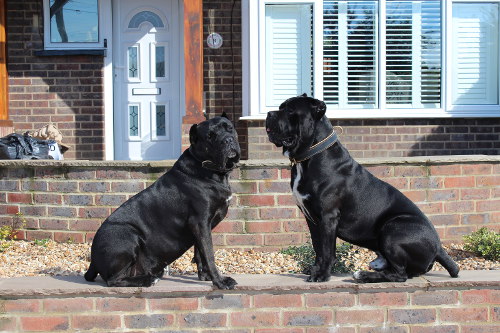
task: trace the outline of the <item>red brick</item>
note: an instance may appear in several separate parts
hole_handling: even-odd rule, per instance
[[[263,239],[263,235],[249,234],[242,234],[238,235],[226,235],[226,245],[231,246],[243,246],[247,245],[256,246],[260,246],[264,244]]]
[[[485,289],[483,290],[466,290],[462,291],[462,303],[465,304],[475,304],[488,303],[492,303],[492,290]]]
[[[202,307],[205,309],[231,309],[238,308],[236,309],[245,308],[250,308],[250,295],[235,295],[223,294],[221,295],[210,295],[205,297],[202,301]]]
[[[410,188],[413,189],[434,189],[443,187],[444,179],[440,177],[427,177],[425,178],[412,178],[410,182]]]
[[[424,167],[418,166],[398,166],[394,167],[394,176],[397,177],[419,177],[426,176],[427,174],[426,170]]]
[[[357,328],[353,327],[340,327],[337,324],[332,332],[332,327],[327,327],[323,328],[313,327],[307,329],[307,333],[333,333],[331,332],[340,333],[355,333]]]
[[[69,321],[68,317],[64,316],[46,316],[28,317],[20,317],[21,329],[25,331],[39,331],[44,332],[62,330],[67,330],[69,327]]]
[[[308,232],[309,230],[307,224],[305,220],[290,220],[286,221],[283,221],[283,228],[285,232]]]
[[[472,201],[458,201],[456,202],[445,202],[444,205],[444,212],[449,213],[471,212],[475,211],[474,210],[474,202]]]
[[[491,164],[474,164],[470,165],[462,165],[463,174],[466,175],[482,175],[491,174],[493,169]]]
[[[291,194],[286,194],[284,195],[278,195],[277,198],[277,202],[278,206],[296,206],[296,202],[294,198]],[[499,195],[500,197],[500,194]]]
[[[333,324],[333,315],[332,311],[314,311],[310,310],[308,311],[287,311],[283,313],[283,325],[290,326],[325,326]]]
[[[500,186],[500,176],[494,175],[496,176],[477,176],[476,178],[476,182],[478,187],[487,187]]]
[[[194,310],[198,309],[198,298],[192,297],[194,298],[180,297],[178,298],[155,298],[149,299],[150,310],[154,311],[169,310],[177,311],[178,310]]]
[[[40,311],[40,304],[39,300],[35,299],[19,299],[15,300],[4,300],[2,305],[0,302],[0,311],[3,310],[7,313],[18,312],[28,312],[32,313]]]
[[[422,202],[426,200],[426,191],[404,191],[403,194],[411,200],[411,201],[416,202]]]
[[[453,225],[459,225],[460,221],[460,215],[450,214],[448,215],[434,215],[429,217],[432,222],[435,226],[439,226],[444,225],[442,226]]]
[[[273,195],[240,195],[238,198],[238,204],[242,206],[275,206],[275,199]]]
[[[282,170],[281,168],[281,176],[280,178],[288,181],[288,184],[291,177],[291,169],[287,168],[288,169],[283,168]]]
[[[370,166],[366,168],[368,169],[367,170],[375,176],[379,178],[383,178],[393,176],[393,167],[389,166]]]
[[[231,326],[234,327],[248,327],[271,326],[279,326],[279,313],[271,311],[266,311],[262,312],[234,312],[230,314]]]
[[[272,220],[277,219],[285,219],[296,218],[298,215],[298,208],[285,208],[281,207],[283,208],[262,208],[260,209],[260,213],[261,219],[268,219]]]
[[[413,324],[434,323],[436,320],[436,311],[433,309],[388,309],[388,318],[389,322],[393,323],[406,324]]]
[[[54,232],[54,238],[53,236],[54,241],[59,242],[66,242],[83,243],[84,241],[84,235],[83,233],[75,232]]]
[[[285,233],[281,234],[265,234],[264,237],[264,244],[267,245],[284,245],[282,246],[297,245],[303,243],[302,236],[301,234],[294,234]]]
[[[355,295],[349,293],[329,292],[326,293],[318,294],[306,294],[306,306],[310,308],[317,307],[350,307],[354,306],[355,302]]]
[[[265,294],[255,295],[253,299],[254,301],[254,307],[259,308],[278,307],[283,308],[298,307],[302,307],[302,299],[301,295],[295,294],[283,294],[279,295]]]
[[[32,194],[30,193],[7,193],[7,199],[8,203],[17,203],[32,204],[33,202]]]
[[[258,192],[261,193],[286,193],[290,192],[290,183],[287,181],[263,181],[258,183]]]
[[[95,329],[115,329],[121,327],[121,321],[119,315],[74,315],[72,318],[72,328],[77,329],[82,329],[86,330]]]
[[[0,314],[0,331],[5,332],[15,332],[16,330],[16,318],[14,317],[2,317]]]
[[[368,324],[376,324],[384,322],[384,316],[385,310],[381,309],[373,310],[367,309],[362,310],[336,310],[336,317],[337,323],[344,324],[350,324],[354,325],[361,324],[361,325]]]
[[[484,324],[474,325],[461,325],[461,333],[498,333],[498,324],[492,324],[482,323]]]
[[[167,327],[172,325],[174,321],[174,314],[152,314],[148,315],[144,314],[135,314],[133,315],[128,315],[124,316],[124,322],[126,327],[134,329],[159,328]]]
[[[440,313],[440,317],[442,322],[466,322],[479,321],[483,322],[488,320],[488,308],[479,308],[476,307],[472,308],[439,308]]]
[[[245,228],[248,233],[274,233],[281,232],[281,222],[279,221],[258,221],[256,222],[246,222],[245,224]]]
[[[439,202],[431,203],[427,202],[425,203],[416,203],[417,206],[426,214],[438,214],[443,213],[443,204]]]
[[[500,209],[500,200],[490,200],[486,201],[477,201],[476,204],[476,211],[478,212],[497,211]]]
[[[459,175],[461,174],[461,170],[460,165],[433,165],[435,166],[430,166],[430,173],[432,176],[439,175]]]
[[[489,214],[485,213],[487,214],[466,214],[462,215],[462,224],[465,225],[470,225],[485,224],[489,223]]]
[[[475,177],[471,176],[465,176],[463,177],[448,177],[444,179],[444,186],[447,188],[468,188],[475,187]]]
[[[258,219],[259,209],[257,208],[248,208],[234,207],[230,207],[227,214],[226,218],[230,220],[253,220]]]
[[[217,233],[242,233],[244,229],[244,225],[243,222],[239,221],[234,221],[222,220],[213,230],[212,228],[212,232]]]
[[[449,325],[427,326],[420,326],[412,325],[411,328],[411,333],[459,333],[459,326],[455,325]]]
[[[62,195],[58,194],[52,194],[45,193],[41,194],[34,194],[34,201],[35,203],[52,204],[61,204],[62,202]]]
[[[106,312],[125,311],[129,312],[136,311],[144,311],[146,308],[146,300],[143,298],[105,298],[103,299],[98,299],[96,303],[96,309],[101,312]]]
[[[247,169],[241,170],[241,174],[243,179],[253,180],[274,179],[274,180],[278,179],[279,171],[278,169],[260,168],[256,169]]]
[[[388,178],[383,180],[385,181],[396,188],[400,190],[403,190],[408,188],[408,184],[409,184],[408,178]]]
[[[422,291],[424,292],[416,291],[411,297],[412,305],[431,305],[454,304],[458,304],[458,291]]]
[[[490,190],[488,189],[483,189],[472,188],[468,189],[460,189],[460,199],[463,200],[469,200],[486,199],[490,198]]]
[[[459,196],[459,190],[457,189],[451,189],[449,190],[435,190],[429,191],[429,196],[428,200],[431,201],[450,201],[457,200]]]
[[[45,312],[64,312],[64,313],[89,311],[93,309],[93,303],[92,299],[86,298],[66,298],[62,299],[47,299],[43,300],[43,307]]]
[[[381,327],[380,326],[372,327],[367,326],[361,327],[360,327],[358,332],[361,333],[388,333],[386,332],[395,333],[406,333],[410,332],[408,327],[400,326],[395,326],[385,325]]]
[[[360,305],[371,306],[401,306],[406,305],[408,301],[407,293],[402,292],[386,293],[381,292],[377,293],[363,293],[359,295],[359,301]]]
[[[255,329],[254,332],[257,333],[303,333],[305,332],[303,328],[276,328],[278,327],[270,329],[269,328]],[[308,333],[310,332],[309,330]]]

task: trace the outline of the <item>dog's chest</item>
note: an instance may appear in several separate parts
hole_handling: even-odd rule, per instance
[[[305,201],[309,199],[310,198],[310,194],[304,193],[299,192],[298,188],[299,188],[301,181],[303,181],[303,169],[300,163],[299,163],[297,164],[296,165],[296,173],[295,177],[292,182],[292,192],[296,202],[297,206],[299,207],[306,217],[310,218],[310,215],[305,205]]]

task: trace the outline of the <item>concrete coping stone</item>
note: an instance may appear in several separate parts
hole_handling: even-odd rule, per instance
[[[329,282],[317,283],[306,282],[306,275],[300,274],[261,274],[240,274],[230,275],[239,283],[234,290],[219,290],[214,288],[211,282],[199,281],[196,276],[165,276],[155,285],[149,288],[135,287],[106,287],[103,281],[99,278],[94,282],[86,282],[82,276],[47,276],[4,278],[0,278],[0,298],[39,296],[49,297],[72,296],[118,297],[129,296],[143,297],[152,296],[173,297],[186,296],[204,296],[214,294],[288,293],[305,293],[338,292],[365,293],[400,291],[408,291],[440,289],[500,289],[500,271],[461,271],[459,278],[452,278],[445,272],[438,271],[429,273],[420,277],[410,279],[403,283],[385,283],[363,284],[355,283],[350,275],[333,275]]]
[[[80,160],[0,160],[0,167],[12,168],[27,167],[93,167],[100,168],[105,167],[138,168],[144,167],[159,168],[167,168],[173,166],[176,160],[142,161],[102,161]],[[359,163],[366,166],[373,165],[427,165],[450,164],[495,163],[500,163],[500,155],[447,155],[445,156],[430,156],[369,158],[362,158],[356,159]],[[289,160],[283,157],[282,159],[258,159],[242,160],[240,163],[241,167],[246,168],[279,167],[288,167],[290,164]]]

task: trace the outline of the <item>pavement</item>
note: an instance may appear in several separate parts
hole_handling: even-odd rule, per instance
[[[418,289],[427,290],[433,288],[445,289],[458,288],[500,288],[500,271],[496,270],[490,271],[461,271],[458,278],[452,278],[445,272],[432,272],[419,277],[410,279],[402,283],[385,283],[361,284],[355,283],[350,275],[334,275],[328,282],[318,283],[312,283],[306,282],[306,276],[302,274],[259,275],[255,274],[236,274],[230,275],[239,283],[234,290],[222,291],[214,289],[211,282],[199,281],[196,276],[166,276],[155,285],[147,288],[139,287],[106,287],[105,283],[99,278],[94,282],[88,282],[81,276],[44,276],[9,278],[0,278],[0,297],[39,296],[104,295],[126,295],[169,294],[173,296],[182,295],[201,295],[215,292],[232,293],[243,293],[255,291],[327,291],[370,292],[385,290],[414,290]]]

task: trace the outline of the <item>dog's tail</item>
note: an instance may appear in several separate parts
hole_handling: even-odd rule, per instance
[[[443,248],[441,246],[441,248],[438,253],[436,259],[448,272],[450,276],[455,278],[458,277],[459,270],[460,270],[458,266]]]
[[[89,268],[85,274],[84,273],[84,277],[87,281],[92,282],[94,282],[96,277],[97,277],[98,273],[96,271],[94,266],[92,262],[91,261]]]

